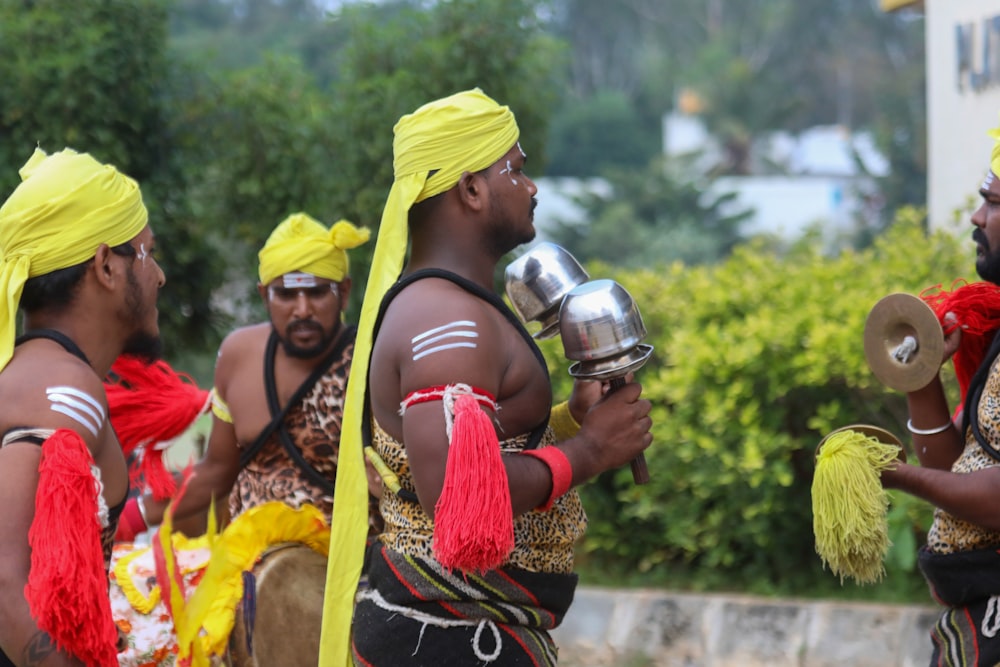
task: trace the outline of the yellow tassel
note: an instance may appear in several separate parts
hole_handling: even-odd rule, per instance
[[[884,575],[884,560],[890,545],[887,520],[888,497],[880,482],[880,473],[896,461],[900,448],[894,444],[887,444],[858,431],[847,429],[830,434],[824,441],[818,454],[812,487],[813,523],[817,553],[843,584],[844,577],[851,577],[861,584],[878,582]]]

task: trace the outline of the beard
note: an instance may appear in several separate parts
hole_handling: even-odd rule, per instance
[[[132,333],[126,340],[123,346],[122,353],[138,357],[148,363],[158,360],[162,355],[162,341],[158,333],[141,330]],[[127,282],[127,288],[125,305],[129,319],[133,322],[144,322],[149,317],[149,309],[143,305],[141,288],[131,268],[129,268],[126,278]]]
[[[162,341],[159,335],[153,334],[146,332],[137,332],[127,339],[123,348],[122,353],[138,357],[148,364],[158,360],[162,355]]]
[[[491,192],[491,207],[493,211],[497,212],[490,223],[489,235],[486,239],[487,249],[493,256],[501,257],[518,247],[533,240],[537,234],[533,224],[518,225],[512,223],[511,219],[505,215],[498,199]],[[537,199],[532,197],[529,211],[528,220],[533,223],[533,213],[537,203]]]
[[[1000,285],[1000,254],[991,249],[988,241],[981,229],[977,227],[973,232],[972,237],[982,250],[982,254],[977,256],[976,265],[976,269],[979,276],[985,281],[998,285]]]
[[[284,336],[279,336],[279,340],[285,353],[290,357],[301,359],[311,359],[319,356],[327,350],[339,334],[341,327],[339,321],[328,333],[318,322],[298,320],[290,323],[286,328]],[[297,330],[308,330],[318,332],[320,336],[319,341],[314,345],[307,347],[300,346],[292,342],[292,334]]]

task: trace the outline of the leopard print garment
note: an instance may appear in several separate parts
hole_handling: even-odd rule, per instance
[[[515,548],[504,566],[511,566],[534,572],[571,574],[573,567],[573,546],[586,530],[587,518],[577,491],[573,489],[557,500],[548,512],[531,511],[516,517],[514,522]],[[380,509],[385,521],[384,531],[379,538],[387,547],[407,555],[433,560],[432,547],[433,522],[418,503],[407,501],[392,493],[387,492],[382,495]],[[373,446],[385,462],[398,476],[402,487],[410,491],[415,491],[405,448],[390,436],[373,420]],[[526,434],[500,442],[502,451],[509,453],[523,450],[528,438]],[[551,445],[555,439],[550,426],[544,435],[541,446]]]
[[[341,358],[335,361],[298,405],[291,408],[286,415],[285,422],[290,436],[308,462],[332,482],[335,478],[346,388],[354,348],[352,344],[347,346]],[[277,500],[296,508],[308,503],[316,506],[323,512],[329,524],[334,499],[306,477],[287,453],[275,433],[271,435],[255,457],[240,471],[229,499],[230,516],[234,517],[252,507]],[[376,499],[369,497],[369,522],[372,534],[381,528]]]
[[[955,517],[941,509],[935,509],[933,522],[927,536],[927,547],[931,552],[946,554],[1000,545],[1000,533],[987,530]],[[987,443],[1000,452],[1000,377],[999,360],[993,366],[984,387],[978,410],[981,431]],[[1000,461],[984,451],[973,436],[970,427],[966,434],[966,443],[963,452],[950,469],[957,473],[969,473],[1000,465]]]

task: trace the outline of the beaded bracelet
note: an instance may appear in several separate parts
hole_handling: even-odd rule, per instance
[[[564,452],[555,446],[550,446],[537,449],[525,450],[520,453],[540,460],[548,466],[552,479],[552,490],[546,502],[538,507],[537,511],[548,511],[557,499],[566,493],[571,488],[573,471],[570,463]]]
[[[954,425],[950,421],[941,426],[929,429],[920,429],[913,426],[912,420],[908,419],[907,423],[907,427],[910,432],[916,435],[935,435],[946,431]]]

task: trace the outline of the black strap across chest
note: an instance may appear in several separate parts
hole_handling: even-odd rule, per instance
[[[302,399],[312,390],[318,380],[328,371],[335,361],[342,357],[347,346],[354,342],[356,335],[356,327],[347,325],[331,350],[297,389],[285,405],[281,406],[278,397],[274,369],[276,352],[279,342],[276,332],[272,331],[266,346],[264,364],[264,387],[271,419],[251,445],[241,453],[240,462],[241,468],[245,466],[254,458],[264,445],[270,435],[276,431],[280,442],[290,457],[311,482],[320,487],[325,494],[332,495],[334,487],[333,482],[305,459],[301,451],[292,440],[284,420],[291,408],[301,403]]]
[[[51,340],[63,347],[66,351],[80,359],[90,366],[90,361],[79,346],[70,338],[61,332],[54,329],[44,328],[42,329],[34,329],[26,331],[15,340],[15,347],[25,342],[36,339],[46,339]]]
[[[373,329],[372,340],[373,346],[389,305],[404,288],[420,280],[428,278],[441,278],[449,281],[490,304],[497,309],[522,337],[548,378],[548,366],[541,351],[530,334],[517,317],[497,294],[455,273],[441,269],[429,269],[419,270],[401,278],[388,290],[383,298]],[[362,439],[365,447],[372,443],[370,394],[371,376],[366,386],[362,424]],[[530,432],[525,449],[534,449],[538,447],[548,425],[548,413],[545,418],[535,429]],[[417,502],[416,495],[405,489],[401,489],[398,495],[403,499]]]

